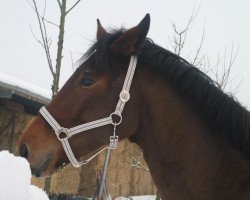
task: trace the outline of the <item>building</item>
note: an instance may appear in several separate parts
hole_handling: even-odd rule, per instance
[[[16,103],[22,105],[26,113],[33,114],[37,114],[41,106],[46,105],[50,102],[50,92],[38,87],[32,85],[26,82],[17,79],[5,74],[1,73],[0,74],[0,97],[1,99],[5,99]]]

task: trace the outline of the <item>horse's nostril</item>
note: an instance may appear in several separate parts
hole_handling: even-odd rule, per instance
[[[40,177],[41,173],[42,172],[38,169],[31,169],[32,176],[33,175],[36,177]]]
[[[28,149],[26,145],[24,144],[22,144],[20,148],[20,152],[19,152],[21,157],[26,158],[27,160],[28,154]]]

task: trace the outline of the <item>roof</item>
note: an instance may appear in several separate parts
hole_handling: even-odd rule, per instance
[[[51,92],[40,87],[33,85],[32,84],[18,79],[9,75],[0,72],[0,98],[11,99],[11,100],[21,104],[25,107],[26,112],[33,114],[36,114],[42,105],[48,105],[51,100]]]

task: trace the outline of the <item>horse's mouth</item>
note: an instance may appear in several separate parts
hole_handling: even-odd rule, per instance
[[[40,165],[36,166],[31,166],[31,171],[32,175],[37,177],[41,177],[42,173],[48,169],[52,161],[52,157],[48,157],[43,160],[45,161],[42,161]]]

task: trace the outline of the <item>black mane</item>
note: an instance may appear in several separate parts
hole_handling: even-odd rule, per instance
[[[190,64],[186,60],[163,48],[154,44],[151,39],[146,39],[138,53],[138,60],[150,69],[150,71],[158,76],[161,76],[172,89],[185,101],[189,104],[194,111],[210,129],[221,135],[235,148],[243,153],[250,159],[250,134],[249,136],[250,116],[249,111],[240,105],[232,95],[225,94],[221,89],[218,84],[198,69]],[[108,47],[124,30],[118,30],[111,33],[104,39],[95,43],[84,56],[90,56],[95,51],[97,55],[96,67],[108,64]]]

